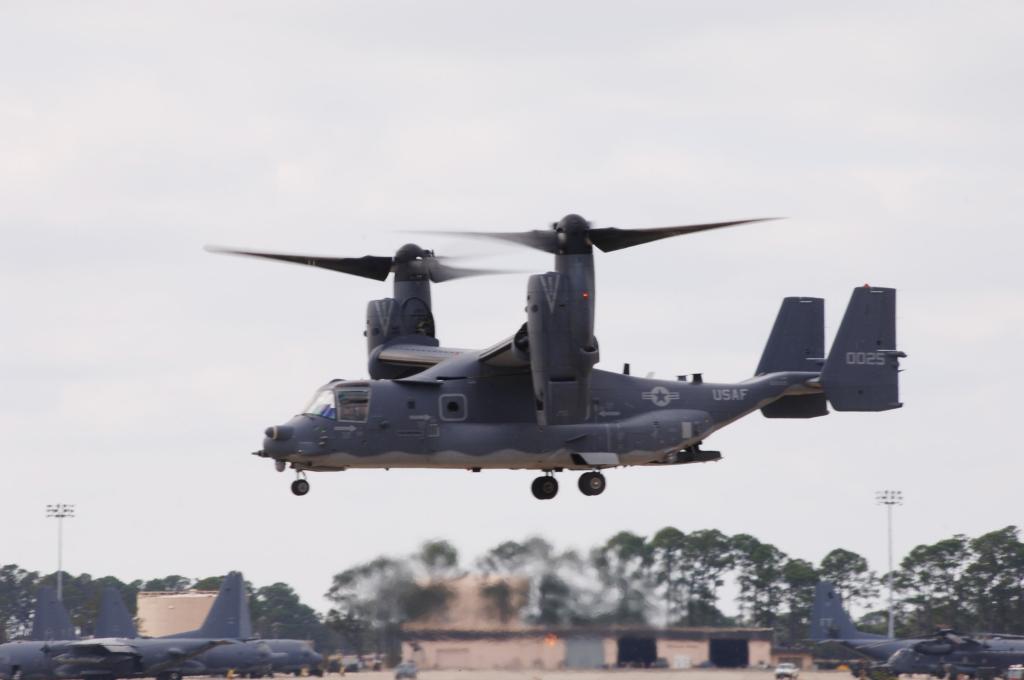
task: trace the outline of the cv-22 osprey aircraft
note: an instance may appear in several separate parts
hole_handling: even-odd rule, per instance
[[[414,244],[405,245],[392,257],[335,258],[219,248],[209,250],[303,264],[380,280],[393,275],[393,297],[369,302],[365,330],[369,359],[369,380],[332,380],[318,390],[303,412],[283,424],[267,428],[262,448],[254,454],[273,459],[280,472],[290,465],[298,473],[291,490],[300,497],[310,490],[305,472],[371,468],[531,469],[543,472],[531,484],[534,497],[551,500],[558,492],[557,472],[580,469],[579,488],[587,496],[605,491],[604,469],[627,465],[674,465],[719,460],[720,453],[699,448],[711,433],[758,409],[769,418],[809,418],[828,414],[827,401],[836,411],[882,411],[898,407],[898,351],[895,344],[895,289],[868,286],[855,289],[830,352],[825,354],[823,299],[795,296],[784,300],[754,377],[737,383],[705,383],[700,375],[673,381],[650,379],[596,369],[600,348],[595,333],[595,286],[594,249],[609,252],[670,237],[756,221],[750,220],[650,229],[595,228],[579,215],[569,215],[545,230],[509,233],[473,232],[554,254],[554,271],[528,277],[525,322],[512,335],[481,351],[440,346],[431,310],[430,284],[489,272],[456,267]]]

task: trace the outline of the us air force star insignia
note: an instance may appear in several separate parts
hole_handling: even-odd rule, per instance
[[[668,406],[672,401],[680,399],[678,391],[671,391],[663,386],[658,386],[647,392],[642,392],[642,399],[651,401],[655,406],[662,407]]]

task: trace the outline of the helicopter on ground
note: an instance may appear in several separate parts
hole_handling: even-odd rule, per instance
[[[273,459],[279,472],[290,466],[297,476],[290,489],[300,497],[310,491],[306,472],[370,468],[530,469],[542,472],[532,483],[532,494],[541,501],[555,497],[559,487],[555,472],[582,470],[577,484],[584,495],[599,495],[606,489],[605,469],[633,465],[677,465],[720,460],[721,453],[700,448],[704,440],[715,431],[758,409],[768,418],[812,418],[836,411],[880,411],[898,408],[898,359],[905,356],[895,344],[895,289],[866,286],[855,289],[830,352],[825,353],[823,299],[792,296],[784,300],[754,376],[738,383],[708,383],[698,373],[671,381],[631,376],[627,364],[621,373],[596,369],[600,349],[595,333],[595,287],[594,248],[608,252],[685,234],[759,221],[747,220],[651,229],[596,228],[578,215],[568,215],[547,229],[522,232],[469,232],[471,236],[504,240],[554,254],[555,270],[528,277],[525,322],[510,336],[482,350],[442,347],[435,333],[430,284],[491,272],[456,267],[415,244],[404,245],[391,257],[336,258],[207,247],[210,251],[299,263],[383,281],[393,274],[393,297],[370,301],[366,317],[369,380],[333,380],[319,388],[302,412],[281,425],[267,427],[262,448],[254,455]]]

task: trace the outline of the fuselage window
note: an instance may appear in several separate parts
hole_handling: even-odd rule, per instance
[[[440,399],[440,417],[442,420],[453,421],[465,420],[467,415],[466,399],[465,395],[459,394],[443,395]]]
[[[365,422],[368,416],[369,396],[369,388],[345,388],[338,390],[337,394],[338,408],[338,420]]]

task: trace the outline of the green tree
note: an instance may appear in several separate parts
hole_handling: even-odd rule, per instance
[[[39,574],[19,567],[15,564],[0,565],[0,643],[20,637],[28,633],[35,605],[35,593],[39,580]]]
[[[182,592],[189,589],[192,584],[192,580],[186,577],[179,575],[170,575],[166,577],[145,581],[140,590],[152,592]]]
[[[216,576],[210,576],[197,579],[191,584],[190,588],[194,590],[203,591],[218,591],[223,583],[224,579],[224,575],[218,575]]]
[[[782,568],[783,593],[782,597],[785,607],[781,629],[780,642],[789,645],[794,645],[804,638],[810,622],[815,587],[820,578],[811,563],[802,559],[787,559]]]
[[[387,655],[390,664],[400,660],[400,643],[398,632],[401,624],[408,620],[428,617],[447,608],[451,593],[443,583],[420,584],[416,582],[410,561],[386,557],[380,557],[372,561],[336,574],[326,596],[335,606],[328,614],[328,624],[354,646],[369,644],[372,650]],[[360,634],[359,640],[349,637],[354,630]]]
[[[965,574],[966,585],[965,592],[973,607],[979,629],[991,632],[1007,632],[1024,628],[1024,546],[1019,539],[1017,526],[1008,526],[1002,529],[990,532],[971,540],[969,546],[974,556],[972,563],[967,567]]]
[[[423,568],[430,579],[435,580],[445,579],[454,577],[458,573],[459,557],[457,549],[450,542],[443,540],[432,540],[424,543],[415,557],[417,561]]]
[[[752,625],[767,627],[775,627],[784,592],[783,567],[788,557],[773,545],[761,542],[749,534],[738,534],[730,539],[740,592],[738,599],[745,618]]]
[[[549,572],[544,574],[539,578],[538,591],[537,612],[533,619],[535,623],[548,626],[563,626],[578,622],[578,613],[573,603],[572,596],[572,590],[566,582],[554,572]]]
[[[856,604],[865,605],[877,595],[876,579],[874,574],[869,568],[866,559],[857,553],[841,548],[836,548],[828,553],[821,561],[818,570],[822,580],[831,581],[847,605]]]
[[[650,539],[649,546],[653,580],[663,593],[663,605],[666,625],[684,620],[686,615],[687,591],[689,566],[686,560],[686,538],[684,533],[672,527],[665,527],[659,531]]]
[[[900,608],[904,613],[902,624],[917,633],[925,633],[939,627],[970,631],[975,622],[970,606],[963,606],[967,602],[964,575],[971,561],[969,542],[966,536],[958,535],[933,544],[916,546],[901,560],[899,568],[894,575],[894,585],[900,596]]]
[[[729,538],[717,529],[693,531],[685,536],[683,559],[689,566],[689,575],[686,590],[687,598],[685,624],[692,626],[720,625],[726,622],[726,618],[717,607],[718,596],[717,591],[723,584],[724,575],[733,566],[733,557]]]
[[[648,571],[650,564],[650,552],[644,538],[631,532],[623,531],[613,536],[603,545],[592,550],[591,561],[601,584],[616,595],[611,611],[602,612],[609,621],[618,624],[641,624],[646,622],[646,613],[648,608],[647,593],[649,584]]]

